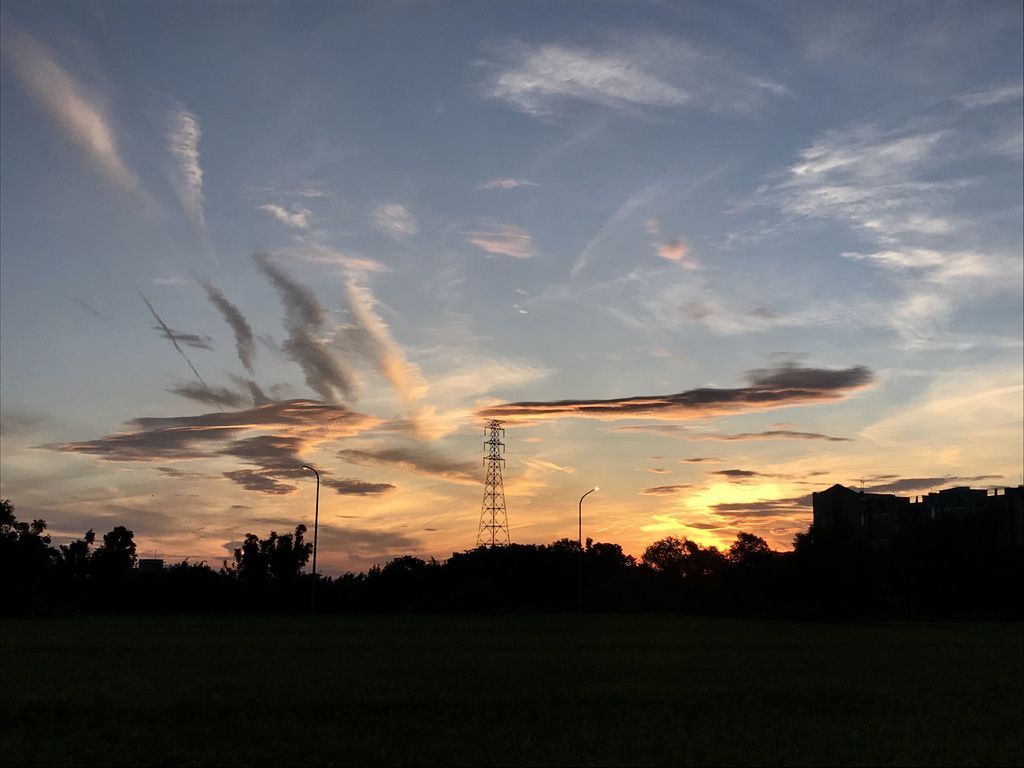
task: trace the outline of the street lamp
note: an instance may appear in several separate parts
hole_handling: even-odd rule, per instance
[[[317,485],[316,486],[314,526],[313,557],[312,573],[311,592],[311,612],[315,612],[316,598],[316,565],[317,545],[318,523],[318,504],[319,498],[320,476],[318,471],[309,465],[303,465],[302,468],[313,472],[316,476]]]
[[[579,517],[578,540],[579,544],[578,569],[578,586],[579,612],[582,613],[583,609],[583,555],[582,524],[582,505],[583,501],[589,494],[599,490],[599,487],[595,486],[581,496],[578,507],[579,513]]]

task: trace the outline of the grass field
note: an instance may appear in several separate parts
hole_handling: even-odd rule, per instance
[[[7,620],[2,624],[2,763],[20,765],[401,765],[551,765],[830,764],[1019,765],[1024,761],[1024,628],[1019,624],[910,624],[859,626],[756,622],[664,616],[504,616],[244,617],[97,617],[47,621]]]

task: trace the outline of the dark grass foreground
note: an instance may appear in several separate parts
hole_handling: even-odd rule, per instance
[[[484,765],[894,764],[1021,765],[1024,715],[1024,628],[1019,624],[904,624],[860,626],[757,622],[663,616],[569,616],[425,616],[321,617],[92,617],[69,620],[6,620],[2,626],[2,763],[20,765],[261,765],[357,764]]]

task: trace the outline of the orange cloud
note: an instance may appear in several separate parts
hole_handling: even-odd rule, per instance
[[[532,250],[532,237],[528,232],[516,226],[509,225],[486,231],[466,233],[468,241],[477,246],[488,253],[524,259],[529,258],[535,255]]]
[[[676,262],[689,269],[697,269],[698,263],[690,255],[690,248],[679,239],[675,239],[670,241],[660,243],[656,245],[656,249],[660,257],[667,260]]]

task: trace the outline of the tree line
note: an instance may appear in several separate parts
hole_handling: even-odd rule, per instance
[[[561,539],[547,545],[524,544],[467,550],[442,561],[405,555],[366,570],[333,578],[304,573],[312,552],[304,524],[283,535],[272,531],[264,538],[250,532],[221,567],[186,560],[151,571],[139,568],[134,533],[120,524],[98,539],[92,529],[68,545],[53,546],[44,520],[18,521],[9,499],[0,501],[0,567],[4,616],[58,616],[107,612],[185,613],[272,612],[343,612],[567,612],[571,611],[670,612],[765,618],[1024,618],[1020,586],[1024,581],[1024,554],[1021,547],[996,546],[976,519],[938,521],[882,548],[874,547],[851,529],[811,527],[796,535],[792,552],[774,552],[762,538],[744,531],[724,550],[672,535],[650,544],[639,559],[624,553],[619,544]]]

